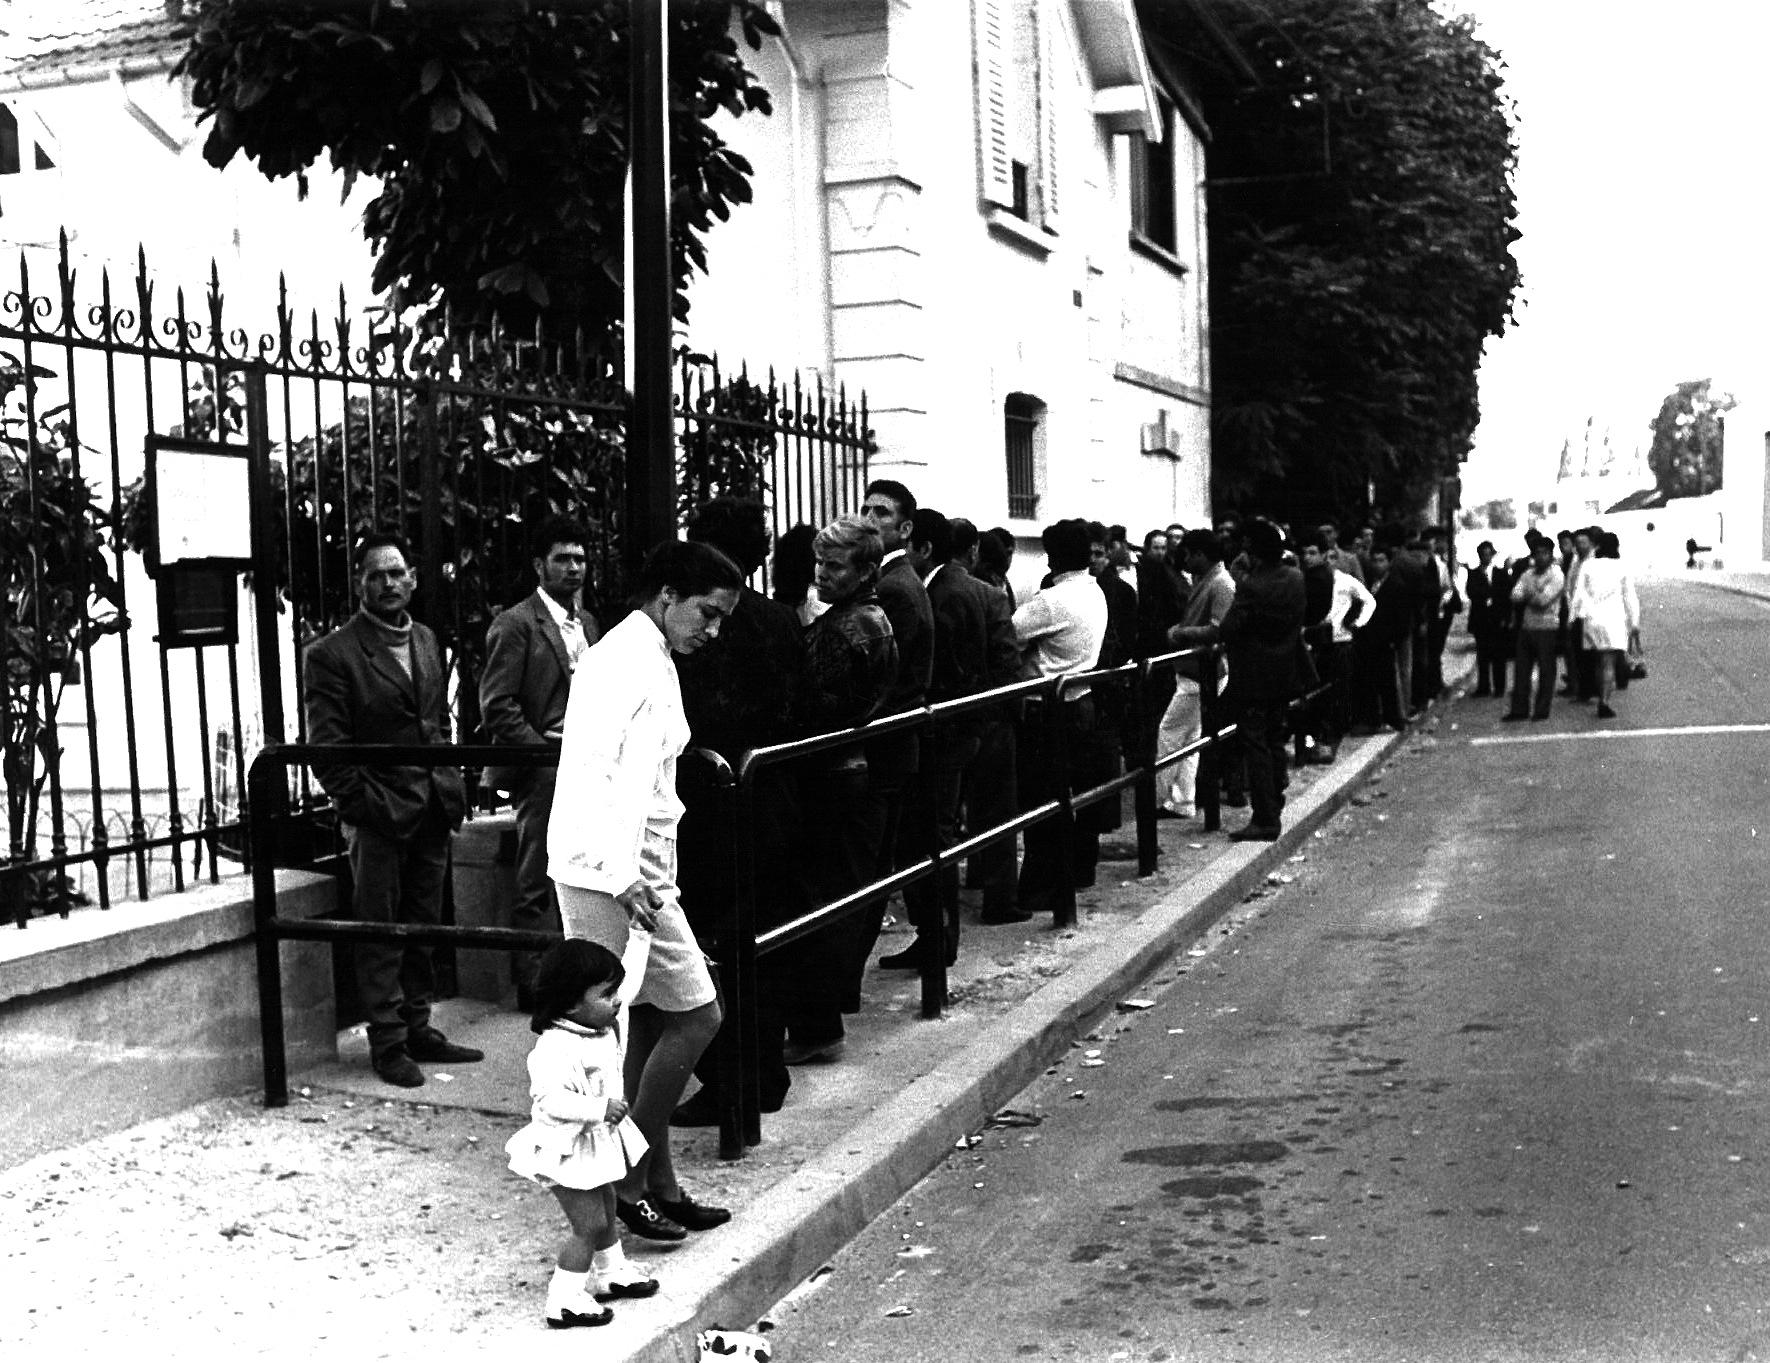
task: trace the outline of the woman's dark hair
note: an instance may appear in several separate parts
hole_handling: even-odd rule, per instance
[[[638,603],[650,602],[668,587],[684,598],[703,595],[719,590],[738,591],[743,585],[744,573],[727,555],[711,545],[688,541],[667,540],[657,545],[648,553],[637,579],[634,596]]]
[[[1594,553],[1596,557],[1613,559],[1620,558],[1620,539],[1614,532],[1600,531],[1597,536]]]
[[[992,582],[1005,582],[1011,563],[1011,552],[994,532],[984,532],[977,540],[977,564],[980,576]]]
[[[710,545],[724,553],[748,574],[760,567],[768,554],[769,532],[764,504],[759,499],[722,495],[702,505],[695,513],[686,531],[689,540]]]
[[[618,986],[626,974],[620,958],[603,945],[583,939],[567,938],[548,948],[539,962],[534,983],[535,1008],[530,1021],[531,1030],[539,1035],[579,1002],[590,989],[612,982]]]
[[[773,599],[798,607],[806,599],[815,579],[815,557],[813,545],[818,529],[810,524],[798,523],[777,537],[771,567]]]

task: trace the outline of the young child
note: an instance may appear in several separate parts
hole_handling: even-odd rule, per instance
[[[540,1035],[528,1060],[532,1103],[531,1121],[506,1144],[511,1170],[548,1188],[559,1201],[571,1230],[562,1242],[546,1299],[546,1321],[551,1328],[604,1325],[613,1313],[599,1302],[612,1298],[644,1298],[656,1293],[659,1283],[625,1260],[616,1226],[614,1186],[648,1147],[622,1097],[621,984],[626,973],[621,960],[603,946],[586,940],[567,939],[547,950],[537,969],[531,1029]]]

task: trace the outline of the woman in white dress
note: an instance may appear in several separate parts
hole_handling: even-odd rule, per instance
[[[692,653],[713,640],[736,605],[743,574],[724,554],[705,544],[668,541],[651,550],[641,571],[634,609],[585,653],[573,673],[548,840],[549,873],[556,885],[565,935],[598,942],[623,957],[633,928],[651,936],[641,983],[632,1003],[625,1068],[630,1114],[650,1147],[617,1186],[617,1215],[630,1230],[646,1239],[674,1241],[729,1220],[729,1211],[696,1203],[677,1182],[669,1145],[669,1119],[700,1056],[717,1032],[721,1014],[708,964],[681,909],[676,879],[676,836],[683,807],[676,793],[676,763],[690,737],[672,653]]]
[[[1620,558],[1620,541],[1614,533],[1604,532],[1598,535],[1593,555],[1581,566],[1570,601],[1570,616],[1582,622],[1585,649],[1592,655],[1599,691],[1597,716],[1601,721],[1616,717],[1611,704],[1618,668],[1633,636],[1639,633],[1640,607],[1633,580]]]

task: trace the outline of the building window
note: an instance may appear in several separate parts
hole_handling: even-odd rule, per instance
[[[1054,234],[1057,230],[1060,132],[1063,82],[1059,79],[1062,25],[1057,0],[975,0],[974,15],[981,195],[985,203]]]
[[[1175,107],[1167,98],[1161,98],[1162,136],[1160,143],[1152,142],[1140,134],[1132,134],[1130,163],[1131,177],[1132,225],[1134,233],[1167,252],[1173,253],[1177,245],[1177,209],[1174,165],[1175,155]]]
[[[27,170],[55,169],[55,162],[41,143],[31,136],[28,126],[22,130],[15,112],[8,106],[0,103],[0,175],[18,174]]]
[[[1008,512],[1010,518],[1031,520],[1037,518],[1044,459],[1045,404],[1029,394],[1013,393],[1007,397],[1004,408],[1004,434],[1007,470]]]

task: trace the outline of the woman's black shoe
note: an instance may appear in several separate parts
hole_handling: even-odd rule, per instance
[[[678,1200],[667,1200],[653,1193],[650,1199],[660,1211],[672,1221],[690,1231],[705,1231],[726,1223],[731,1219],[731,1212],[727,1209],[703,1205],[695,1201],[684,1191]]]
[[[653,1197],[645,1196],[630,1202],[617,1198],[617,1215],[626,1227],[641,1238],[664,1242],[678,1242],[686,1239],[687,1232],[680,1224],[661,1215]]]

